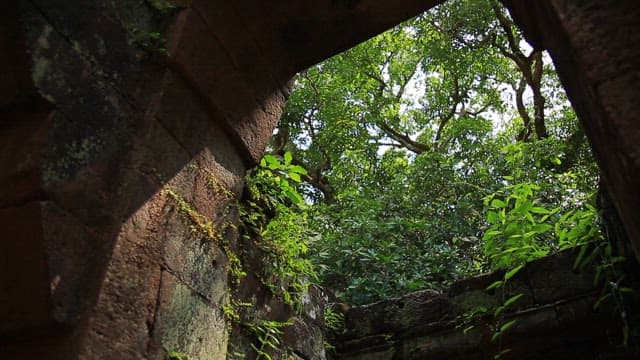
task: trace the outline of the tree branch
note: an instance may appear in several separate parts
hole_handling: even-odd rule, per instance
[[[423,153],[429,150],[428,146],[419,142],[413,140],[408,136],[397,131],[381,120],[377,124],[384,133],[392,139],[396,141],[400,144],[405,148],[417,154]]]

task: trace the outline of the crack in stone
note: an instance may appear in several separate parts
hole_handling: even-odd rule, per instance
[[[158,317],[158,314],[160,310],[161,300],[161,295],[163,284],[164,271],[162,266],[159,267],[160,275],[160,279],[158,284],[158,288],[156,294],[156,300],[151,321],[147,323],[148,339],[146,349],[146,353],[149,354],[153,344],[153,340],[155,335],[155,324]]]
[[[186,287],[194,294],[204,302],[204,303],[213,308],[219,308],[219,306],[206,296],[196,289],[188,282],[174,270],[170,268],[168,264],[164,263],[162,267],[163,271],[165,271],[173,276],[178,279],[181,284]]]

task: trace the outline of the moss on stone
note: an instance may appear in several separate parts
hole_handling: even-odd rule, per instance
[[[86,166],[93,162],[99,155],[103,148],[101,139],[95,136],[90,136],[83,139],[75,140],[66,145],[58,158],[53,162],[46,164],[43,171],[43,182],[50,183],[63,180],[71,176],[74,169],[78,169]]]
[[[494,296],[488,294],[482,290],[475,290],[473,291],[465,292],[451,299],[451,303],[453,304],[457,311],[461,313],[465,313],[477,311],[479,308],[483,307],[486,309],[491,309],[495,308],[498,304],[498,299]]]

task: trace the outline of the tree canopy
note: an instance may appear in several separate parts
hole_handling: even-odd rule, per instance
[[[351,303],[365,303],[426,287],[441,288],[459,278],[543,256],[585,236],[594,236],[593,192],[598,180],[597,169],[582,131],[546,54],[528,47],[505,10],[495,0],[449,1],[360,45],[300,73],[269,151],[306,170],[300,190],[308,205],[303,210],[310,243],[310,254],[322,283]],[[568,234],[569,229],[578,228],[583,232]]]

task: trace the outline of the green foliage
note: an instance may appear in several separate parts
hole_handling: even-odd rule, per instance
[[[506,348],[502,348],[502,338],[505,332],[517,323],[516,319],[506,321],[505,314],[524,294],[520,293],[512,295],[508,298],[505,297],[506,293],[506,286],[509,280],[518,274],[525,266],[524,262],[517,266],[516,266],[505,272],[502,279],[494,282],[486,288],[486,291],[493,291],[496,289],[500,289],[501,303],[494,310],[492,314],[494,319],[493,330],[491,341],[499,343],[499,351],[494,357],[494,359],[498,359],[512,350]]]
[[[226,320],[231,323],[236,322],[240,322],[241,319],[239,311],[239,308],[244,307],[252,307],[254,304],[247,302],[243,302],[236,299],[231,299],[228,303],[223,304],[223,313]]]
[[[177,1],[169,0],[147,0],[146,3],[151,7],[163,15],[166,15],[174,11],[180,7],[177,3]]]
[[[272,356],[269,351],[280,351],[280,337],[283,333],[283,328],[292,324],[291,322],[282,322],[266,320],[262,320],[256,323],[248,323],[243,325],[256,337],[258,344],[251,343],[251,347],[256,351],[257,355],[256,359],[272,360]]]
[[[599,224],[599,215],[595,207],[588,203],[584,205],[584,209],[574,209],[569,211],[562,215],[558,221],[554,225],[554,231],[557,241],[557,247],[561,250],[582,246],[581,251],[582,255],[577,257],[575,267],[582,267],[586,264],[583,260],[582,257],[589,244],[597,244],[601,246],[607,242]]]
[[[198,211],[182,197],[174,191],[169,189],[165,189],[164,192],[176,202],[180,211],[188,217],[192,221],[191,230],[194,232],[200,232],[213,242],[220,244],[222,238],[216,228],[216,227],[212,221]]]
[[[545,256],[549,253],[553,238],[552,217],[560,208],[549,210],[542,206],[535,196],[540,187],[530,183],[522,183],[508,186],[501,190],[484,198],[484,202],[487,209],[487,220],[489,227],[483,236],[484,252],[490,262],[492,268],[507,268]]]
[[[583,133],[549,62],[541,54],[520,45],[522,38],[496,1],[451,0],[412,20],[299,74],[271,147],[272,157],[261,165],[277,172],[285,190],[296,187],[301,197],[279,193],[288,205],[309,204],[297,214],[306,228],[294,231],[309,238],[309,255],[316,267],[321,283],[349,303],[362,304],[424,288],[443,288],[457,279],[501,267],[515,267],[524,262],[587,241],[597,229],[586,205],[597,181],[597,171]],[[285,169],[293,163],[309,170],[299,177],[307,183],[301,186]],[[543,122],[546,133],[535,134],[534,121]],[[538,81],[530,81],[539,64],[541,68]],[[524,89],[535,96],[524,96]],[[575,226],[584,230],[580,236]],[[288,231],[284,225],[278,231]]]
[[[625,297],[635,291],[627,285],[628,283],[627,277],[621,265],[626,259],[622,256],[615,256],[613,253],[611,243],[604,238],[601,233],[599,236],[583,244],[579,247],[579,252],[574,263],[574,270],[581,270],[590,266],[595,267],[596,271],[594,278],[594,286],[601,285],[601,291],[599,297],[592,307],[597,310],[605,302],[612,302],[614,309],[619,316],[622,324],[623,345],[628,348],[632,329],[632,325],[629,319],[628,312],[625,303]]]
[[[611,246],[602,233],[598,224],[599,219],[596,209],[588,203],[566,210],[562,215],[563,205],[549,210],[540,194],[542,187],[528,182],[509,185],[484,198],[488,227],[483,237],[485,254],[494,269],[506,269],[503,279],[492,283],[486,290],[501,289],[503,303],[494,310],[493,315],[496,321],[492,341],[500,341],[504,332],[516,324],[516,320],[506,321],[504,316],[506,311],[524,295],[520,293],[505,299],[505,288],[509,280],[525,267],[525,263],[546,255],[551,252],[573,248],[579,250],[573,267],[580,270],[587,266],[594,266],[597,270],[594,282],[598,283],[603,273],[607,279],[604,283],[602,294],[594,306],[598,307],[602,302],[613,297],[619,310],[624,315],[622,296],[618,290],[625,276],[617,274],[615,264],[624,258],[611,256]],[[623,333],[628,334],[629,326],[622,315],[624,326]],[[494,358],[502,357],[509,349],[502,349]],[[512,176],[504,180],[513,180]]]
[[[335,311],[334,311],[332,307],[326,307],[323,316],[325,325],[327,330],[326,334],[328,334],[330,338],[332,337],[336,338],[343,334],[346,330],[345,325],[345,314]],[[335,347],[329,342],[325,341],[324,346],[325,350],[331,352],[335,350]]]
[[[131,45],[140,49],[147,53],[147,55],[155,53],[161,55],[168,55],[168,51],[166,47],[167,40],[163,37],[161,33],[157,32],[146,32],[134,27],[129,28],[130,36],[130,41]],[[137,54],[140,59],[145,57],[141,54]]]
[[[301,181],[301,176],[308,173],[302,166],[291,164],[292,158],[292,154],[288,152],[284,154],[283,161],[275,156],[267,154],[260,160],[260,166],[249,176],[248,186],[258,201],[262,201],[269,206],[274,206],[278,204],[285,204],[289,202],[295,205],[302,205],[303,199],[296,189],[295,185]]]
[[[309,239],[302,197],[297,191],[295,185],[301,181],[301,176],[306,174],[306,170],[300,166],[291,164],[291,154],[286,153],[282,159],[269,155],[265,155],[259,166],[250,172],[246,178],[248,195],[245,202],[246,208],[241,212],[242,222],[246,230],[244,236],[246,240],[255,241],[257,246],[264,252],[263,260],[264,270],[262,281],[275,294],[279,294],[287,304],[296,305],[302,293],[307,290],[309,282],[317,278],[312,263],[305,257],[308,251],[308,243]]]
[[[590,264],[599,249],[607,243],[599,225],[599,217],[595,208],[586,202],[581,208],[571,208],[561,215],[562,205],[549,210],[543,203],[543,199],[539,197],[540,186],[528,182],[511,185],[507,185],[502,189],[484,198],[488,227],[483,236],[484,252],[493,269],[510,269],[507,274],[520,270],[524,263],[545,256],[550,253],[573,248],[581,248],[574,267],[582,267],[586,264]],[[585,258],[589,245],[594,245],[594,251]]]
[[[228,268],[231,274],[233,281],[237,284],[246,274],[241,261],[237,255],[230,247],[228,243],[221,234],[229,227],[236,227],[231,223],[226,223],[221,226],[222,229],[218,229],[214,222],[198,211],[188,202],[182,197],[174,191],[170,189],[166,189],[162,191],[176,202],[181,213],[185,215],[191,222],[190,228],[192,232],[201,234],[206,238],[222,248],[228,260]],[[213,189],[227,197],[231,198],[234,196],[228,190],[224,189],[214,181],[215,177],[211,176],[211,185]],[[204,172],[209,172],[205,168]]]
[[[345,319],[344,314],[334,311],[331,307],[326,307],[324,314],[324,321],[327,328],[335,333],[338,333],[344,329],[345,323]]]

